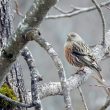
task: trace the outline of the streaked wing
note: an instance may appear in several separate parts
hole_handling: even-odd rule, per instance
[[[73,44],[73,51],[72,52],[73,55],[77,56],[79,59],[82,59],[82,58],[86,60],[86,62],[90,63],[89,62],[91,62],[95,60],[95,57],[93,56],[92,52],[89,47],[85,43],[82,42],[79,42],[77,43],[77,42]],[[90,61],[88,62],[88,61]]]

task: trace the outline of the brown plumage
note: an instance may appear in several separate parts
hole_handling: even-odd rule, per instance
[[[71,33],[69,33],[67,39],[67,40],[64,46],[64,50],[65,56],[68,62],[72,65],[74,65],[81,68],[85,66],[87,66],[92,69],[96,70],[100,78],[102,79],[102,75],[100,73],[101,69],[99,65],[97,63],[95,57],[92,52],[88,45],[86,45],[83,39],[77,34],[73,32]]]

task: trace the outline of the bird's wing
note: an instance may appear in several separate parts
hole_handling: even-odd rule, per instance
[[[74,43],[73,45],[73,49],[72,54],[77,56],[88,57],[92,60],[94,61],[95,59],[94,55],[93,55],[91,50],[90,49],[86,44],[82,42],[77,42],[79,43]]]
[[[101,69],[99,65],[97,63],[94,55],[93,55],[91,50],[90,49],[85,43],[82,42],[78,43],[80,42],[76,43],[73,44],[73,48],[72,55],[76,56],[79,60],[80,61],[82,61],[85,65],[86,66],[91,67],[89,68],[93,68],[99,72],[100,70],[101,72]],[[101,79],[101,74],[100,77]]]

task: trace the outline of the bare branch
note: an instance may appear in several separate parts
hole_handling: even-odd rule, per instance
[[[90,6],[92,7],[80,8],[78,9],[80,10],[76,10],[71,13],[64,14],[54,15],[49,15],[44,18],[48,19],[53,19],[62,18],[66,17],[64,18],[69,17],[70,17],[83,13],[95,10],[97,8],[94,6]],[[102,2],[100,5],[100,7],[103,7],[110,4],[110,1],[109,0],[105,2]]]
[[[22,52],[23,53],[21,53],[24,58],[26,61],[30,70],[31,80],[31,87],[32,101],[34,106],[35,104],[35,110],[43,110],[42,106],[41,105],[41,101],[39,95],[39,89],[38,91],[39,87],[38,89],[39,81],[43,80],[42,79],[42,78],[37,69],[35,65],[35,62],[31,53],[27,47],[25,47]],[[38,107],[39,104],[39,109]]]
[[[72,10],[66,12],[59,7],[58,6],[54,6],[55,9],[64,14],[71,13],[77,8],[72,7]]]
[[[22,50],[21,54],[24,58],[28,66],[31,73],[31,77],[33,77],[33,73],[36,77],[38,82],[39,81],[42,81],[43,80],[42,77],[36,67],[35,62],[31,53],[27,47],[26,47]]]
[[[48,82],[50,83],[46,83],[39,85],[40,97],[41,99],[45,98],[49,96],[62,95],[63,95],[61,86],[60,82]],[[75,89],[81,85],[86,81],[88,81],[86,80],[90,77],[91,73],[90,69],[88,68],[86,68],[86,69],[88,73],[87,73],[83,71],[79,71],[76,73],[72,74],[70,78],[67,79],[67,86],[70,91],[74,89]]]
[[[100,85],[102,84],[98,85],[100,84],[96,85],[98,84],[94,85],[88,85],[91,86],[99,87],[106,88],[110,88],[110,86]]]
[[[106,24],[104,16],[99,4],[98,4],[96,0],[92,0],[92,1],[95,5],[98,11],[102,21],[103,31],[103,39],[101,44],[104,46],[105,46],[105,36],[106,28]]]
[[[89,110],[86,103],[83,93],[81,87],[78,87],[79,92],[83,103],[84,105],[85,110]]]
[[[110,95],[110,88],[107,88],[108,86],[105,80],[103,82],[98,78],[94,76],[93,77],[99,84],[103,85],[103,87],[108,96]]]

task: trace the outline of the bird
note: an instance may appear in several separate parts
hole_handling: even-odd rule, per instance
[[[91,69],[96,71],[100,79],[103,79],[101,74],[100,71],[101,73],[101,68],[98,64],[94,55],[91,49],[90,48],[81,37],[81,36],[74,32],[70,32],[67,36],[67,39],[64,45],[64,53],[67,60],[70,64],[80,68],[80,69],[83,68],[83,70],[85,66],[89,67]]]

